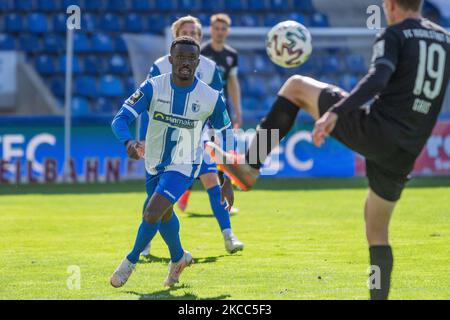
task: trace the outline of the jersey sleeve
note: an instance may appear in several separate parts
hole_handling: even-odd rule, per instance
[[[146,80],[123,104],[121,108],[115,116],[112,122],[111,126],[114,133],[118,140],[124,143],[128,140],[134,139],[133,138],[129,129],[129,125],[142,113],[146,111],[149,107],[153,96],[153,86],[151,81]]]
[[[223,90],[223,83],[222,79],[220,75],[220,72],[217,66],[216,64],[215,69],[212,82],[211,81],[210,87],[211,87],[219,92]]]
[[[233,76],[237,76],[238,74],[238,56],[239,55],[235,54],[233,56],[233,63],[230,69],[229,75]]]
[[[226,108],[225,100],[222,93],[220,93],[214,108],[213,112],[209,118],[209,121],[212,127],[217,130],[221,131],[230,127],[231,125],[231,121],[228,112]]]
[[[373,47],[372,66],[379,64],[385,64],[394,71],[396,70],[401,45],[401,41],[399,37],[392,28],[387,28],[382,34],[378,36]]]
[[[149,79],[153,77],[155,77],[161,75],[161,74],[160,70],[156,64],[153,64],[150,69],[149,73],[147,77]]]

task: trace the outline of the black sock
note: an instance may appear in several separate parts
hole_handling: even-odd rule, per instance
[[[370,260],[371,266],[375,266],[379,267],[379,274],[377,274],[377,268],[373,269],[372,270],[371,278],[369,278],[370,282],[370,296],[371,300],[387,300],[389,292],[390,286],[390,282],[391,274],[393,266],[393,256],[391,247],[388,245],[381,245],[379,246],[372,246],[369,248],[370,256]],[[379,279],[375,279],[378,277],[379,275]],[[379,285],[379,288],[376,286]]]
[[[271,151],[278,145],[281,140],[289,131],[293,125],[300,108],[284,97],[278,96],[267,116],[261,121],[255,137],[252,141],[250,146],[246,153],[246,162],[256,169],[260,169]]]

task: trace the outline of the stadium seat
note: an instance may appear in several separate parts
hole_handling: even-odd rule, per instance
[[[135,85],[134,77],[132,76],[130,76],[126,78],[125,83],[125,96],[127,97],[131,95],[135,92],[136,88],[136,83]]]
[[[12,9],[12,6],[10,1],[6,0],[1,0],[0,3],[0,12],[6,12]]]
[[[134,13],[131,13],[125,17],[125,25],[124,27],[125,31],[130,32],[136,32],[134,33],[142,32],[144,28],[144,24],[143,21],[142,16],[138,15]]]
[[[296,12],[292,12],[288,14],[285,19],[288,20],[292,20],[300,23],[306,26],[310,25],[309,24],[309,20],[308,22],[306,16],[300,13]]]
[[[327,55],[323,57],[322,66],[322,72],[326,72],[337,73],[341,71],[342,69],[342,65],[341,61],[337,56],[333,55]]]
[[[37,0],[37,9],[38,11],[47,12],[52,12],[56,11],[61,8],[58,6],[59,1],[57,0]]]
[[[284,16],[282,15],[275,14],[271,13],[267,14],[264,14],[264,26],[271,27],[284,20],[285,20]]]
[[[74,96],[72,99],[71,103],[71,107],[72,115],[75,116],[84,116],[89,114],[89,105],[88,101],[84,98],[82,97]]]
[[[313,14],[316,11],[313,5],[312,0],[294,0],[294,9],[301,11],[303,13],[309,14]]]
[[[111,37],[109,35],[102,33],[96,33],[98,34],[94,34],[91,40],[92,42],[92,48],[94,52],[105,53],[109,52],[113,52],[113,45]]]
[[[245,4],[243,0],[226,0],[225,3],[225,10],[230,11],[240,11],[245,10]]]
[[[338,85],[343,89],[349,92],[355,87],[358,82],[359,79],[355,76],[350,74],[345,74],[341,77],[340,77]]]
[[[97,99],[96,98],[96,103],[94,105],[94,110],[96,113],[111,114],[112,114],[113,110],[115,109],[113,104],[110,99],[104,98],[105,97],[101,97]]]
[[[100,80],[99,90],[99,94],[106,97],[123,97],[124,95],[124,87],[119,77],[114,76],[110,75],[105,75],[107,76],[103,76]]]
[[[64,77],[60,76],[56,76],[52,78],[50,82],[50,87],[53,94],[58,97],[63,97],[65,92],[65,81]]]
[[[15,42],[15,38],[8,34],[0,34],[0,50],[15,50],[16,48]]]
[[[210,24],[210,15],[205,13],[197,13],[196,16],[200,21],[203,27],[211,25]]]
[[[98,31],[98,24],[99,24],[98,20],[99,20],[97,16],[95,14],[87,13],[83,13],[81,16],[81,30],[85,32],[94,32]]]
[[[82,8],[83,8],[88,11],[92,12],[96,12],[101,11],[104,7],[104,1],[102,0],[85,0]]]
[[[107,72],[117,74],[128,73],[129,71],[128,61],[122,56],[118,54],[115,54],[108,59],[108,68]]]
[[[82,70],[80,62],[78,57],[77,56],[73,56],[72,65],[72,71],[74,74],[78,74],[82,72]],[[59,64],[58,62],[59,70],[60,72],[65,73],[66,71],[66,57],[67,56],[63,55],[59,57]]]
[[[175,1],[177,0],[156,0],[154,1],[155,5],[155,9],[156,7],[158,11],[163,11],[165,12],[169,11],[171,12],[175,10]]]
[[[200,10],[203,11],[211,12],[215,11],[222,11],[224,7],[223,2],[227,0],[220,1],[222,0],[213,1],[209,0],[201,0],[200,5]]]
[[[43,75],[48,75],[56,73],[57,71],[55,62],[51,56],[45,55],[40,55],[36,58],[35,63],[35,67],[38,72]]]
[[[37,13],[33,13],[28,16],[28,30],[33,33],[44,33],[48,31],[48,24],[47,17],[45,14]]]
[[[76,52],[81,52],[79,53],[90,52],[91,50],[91,48],[90,41],[87,35],[83,33],[77,32],[75,32],[74,35],[73,40],[74,38],[74,45],[73,45],[75,53]]]
[[[290,8],[289,1],[287,0],[270,0],[270,7],[271,11],[276,10],[282,11],[289,10]]]
[[[185,11],[187,12],[191,11],[195,11],[199,9],[197,5],[198,3],[198,1],[194,0],[176,0],[177,2],[177,9],[181,11]]]
[[[4,22],[5,31],[8,32],[19,32],[23,31],[24,27],[24,25],[23,20],[21,15],[15,13],[12,13],[5,15]]]
[[[243,14],[242,16],[241,14],[239,21],[240,21],[239,25],[241,26],[248,27],[255,27],[259,26],[259,17],[255,14]]]
[[[121,30],[121,18],[117,15],[111,13],[107,13],[107,14],[101,16],[100,21],[100,28],[104,31],[109,31],[116,32]]]
[[[64,13],[59,13],[55,15],[54,14],[52,23],[53,27],[53,30],[57,32],[63,32],[65,33],[67,29],[67,25],[66,23],[67,19],[67,15]]]
[[[79,8],[84,8],[82,3],[81,0],[63,0],[61,8],[64,9],[65,12],[67,10],[65,9],[72,5],[75,5],[81,7]]]
[[[36,9],[34,7],[34,2],[31,0],[15,0],[12,2],[14,5],[13,9],[16,11],[29,12],[31,12]]]
[[[334,85],[338,85],[338,84],[335,78],[328,75],[321,75],[318,79],[319,81]]]
[[[31,34],[21,34],[19,37],[20,50],[24,51],[28,53],[35,53],[41,51],[42,48],[39,37],[35,35]]]
[[[105,72],[104,64],[104,60],[99,56],[95,55],[89,55],[84,58],[84,73],[93,75],[102,74]]]
[[[364,57],[361,55],[354,53],[353,54],[347,55],[345,59],[347,67],[349,71],[357,73],[361,73],[367,71],[367,68],[365,64]]]
[[[254,57],[254,68],[257,72],[262,73],[272,73],[276,72],[275,67],[275,65],[270,61],[268,57],[265,53],[260,53],[262,54],[256,54]]]
[[[160,14],[150,14],[147,20],[148,29],[150,32],[162,34],[163,33],[166,26],[166,24],[164,16]]]
[[[87,97],[95,97],[98,95],[96,78],[91,76],[81,76],[76,78],[75,83],[74,90],[75,94]]]
[[[250,75],[249,77],[248,75],[249,91],[250,95],[257,98],[260,97],[265,94],[266,90],[265,86],[266,84],[265,77],[257,75]]]
[[[126,43],[122,37],[123,36],[118,35],[115,39],[114,44],[114,49],[116,53],[128,53],[127,47]]]
[[[49,34],[44,37],[43,38],[43,51],[50,53],[53,53],[60,52],[65,50],[65,40],[63,37],[59,36],[56,34]]]
[[[255,98],[250,96],[246,96],[242,98],[242,103],[244,110],[253,110],[258,109],[258,100]]]
[[[248,3],[249,11],[265,11],[269,10],[270,6],[269,5],[268,0],[249,0]]]
[[[149,0],[133,0],[132,2],[132,6],[133,10],[139,12],[148,11],[153,8],[152,7]]]
[[[253,72],[254,68],[253,67],[253,57],[249,55],[245,54],[241,54],[239,57],[238,64],[239,72],[243,74],[247,74]]]
[[[329,27],[329,24],[327,16],[323,14],[316,12],[318,13],[314,13],[311,18],[311,26],[314,27]]]
[[[106,1],[106,12],[110,12],[121,13],[128,10],[129,6],[128,7],[129,0],[115,0],[113,1]]]

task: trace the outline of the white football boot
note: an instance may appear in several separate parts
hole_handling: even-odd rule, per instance
[[[151,243],[150,241],[148,244],[140,254],[142,256],[146,257],[150,255]]]
[[[126,258],[124,258],[124,259],[112,275],[110,279],[110,282],[113,287],[118,288],[124,285],[127,281],[131,275],[136,266],[137,265],[132,263]]]
[[[191,253],[187,251],[184,251],[183,257],[177,262],[176,263],[170,262],[169,265],[169,270],[168,275],[164,282],[164,286],[171,287],[178,282],[180,276],[183,270],[187,267],[194,263]]]
[[[244,249],[244,245],[233,233],[231,229],[226,229],[221,233],[223,234],[226,251],[231,254],[235,253]]]

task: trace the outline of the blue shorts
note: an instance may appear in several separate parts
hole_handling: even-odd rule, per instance
[[[200,177],[201,176],[208,173],[217,173],[218,171],[217,166],[216,164],[206,152],[204,152],[203,155],[204,156],[200,169],[198,176]]]
[[[172,204],[175,204],[181,196],[193,183],[194,179],[186,176],[178,172],[174,171],[168,171],[153,175],[146,173],[146,186],[147,198],[146,203],[148,202],[152,195],[156,192],[168,199]]]

